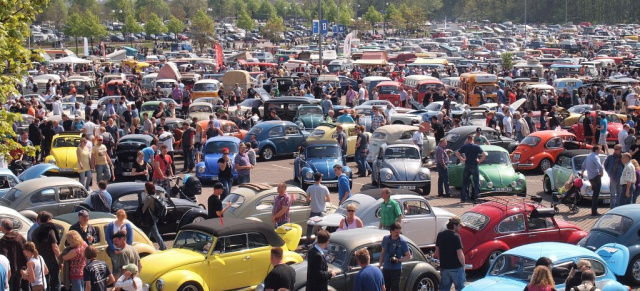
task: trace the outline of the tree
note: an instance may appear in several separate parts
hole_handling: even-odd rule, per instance
[[[370,23],[372,28],[374,28],[376,23],[383,21],[383,15],[372,6],[369,6],[367,12],[361,17],[365,20]]]
[[[198,10],[203,9],[205,12],[207,8],[207,4],[205,0],[181,0],[179,1],[172,1],[170,4],[170,9],[172,14],[176,17],[182,20],[192,19],[195,15]]]
[[[63,31],[65,35],[72,37],[75,39],[76,50],[76,54],[78,54],[78,37],[82,37],[83,31],[84,22],[80,15],[76,13],[73,13],[68,19],[64,28]]]
[[[130,15],[127,15],[126,19],[122,28],[123,33],[127,33],[132,34],[139,33],[143,31],[143,27],[137,22],[133,14],[128,14]]]
[[[97,1],[95,0],[70,0],[71,6],[69,10],[79,14],[81,15],[87,12],[99,11],[99,5]]]
[[[236,24],[238,28],[244,29],[249,31],[254,29],[255,27],[255,23],[254,19],[252,19],[246,11],[246,10],[242,9],[239,14],[238,17]]]
[[[346,5],[342,5],[339,9],[339,18],[338,23],[342,25],[348,26],[351,25],[355,17],[355,11],[348,6]]]
[[[256,14],[261,6],[261,4],[259,0],[247,0],[246,3],[247,12],[248,12],[251,17],[255,19],[255,12]]]
[[[263,1],[258,10],[255,14],[254,17],[255,18],[264,20],[271,19],[274,17],[277,17],[277,12],[274,6],[268,1]]]
[[[134,12],[133,10],[132,3],[128,0],[108,0],[103,4],[109,13],[112,13],[112,19],[115,19],[120,22],[124,22],[126,19],[126,17]],[[76,1],[78,0],[73,0]]]
[[[83,33],[82,31],[83,36],[90,38],[91,47],[93,44],[93,38],[101,38],[108,35],[108,33],[105,27],[101,22],[98,16],[90,12],[88,12],[83,15]]]
[[[281,39],[280,35],[285,29],[283,18],[275,16],[273,16],[267,22],[261,29],[261,32],[266,38],[275,43],[279,43]]]
[[[43,11],[44,12],[37,17],[37,21],[48,21],[52,22],[57,27],[64,23],[68,16],[67,11],[68,9],[64,0],[51,0]]]
[[[286,2],[283,0],[276,0],[274,4],[275,10],[276,8],[277,16],[285,18],[287,16],[289,7],[290,5]]]
[[[324,19],[328,20],[328,22],[333,23],[337,22],[338,12],[336,3],[332,0],[326,0],[321,3],[323,19]]]
[[[403,16],[400,11],[396,7],[394,4],[390,4],[386,10],[384,17],[385,22],[391,22],[389,23],[397,28],[404,28],[405,20]]]
[[[507,70],[511,70],[513,67],[513,54],[509,53],[503,53],[501,57],[502,59],[502,68]]]
[[[155,13],[151,13],[148,18],[147,22],[145,24],[145,31],[148,35],[152,34],[156,35],[161,33],[165,33],[169,30],[167,28],[162,21]]]
[[[168,31],[171,33],[177,34],[183,32],[185,27],[185,26],[182,21],[181,21],[172,15],[169,21],[166,26],[167,26]]]
[[[205,44],[211,42],[215,31],[214,21],[210,18],[209,18],[204,10],[198,10],[192,19],[191,31],[193,34],[193,39],[196,45],[198,45],[201,52],[203,51]]]
[[[167,19],[171,16],[169,7],[165,1],[161,0],[135,0],[135,6],[137,19],[146,23],[148,21],[151,14],[155,14],[161,19]]]

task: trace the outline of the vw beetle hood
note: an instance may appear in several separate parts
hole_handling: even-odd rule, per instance
[[[390,160],[385,160],[383,167],[390,168],[397,180],[414,181],[418,175],[420,169],[423,163],[419,160],[409,159],[392,159]]]
[[[59,170],[59,167],[55,165],[47,163],[43,163],[41,164],[35,165],[26,170],[19,175],[18,178],[21,181],[26,181],[32,179],[39,178],[45,173],[52,170]]]
[[[64,168],[74,168],[77,163],[77,156],[76,152],[74,148],[68,148],[65,147],[61,148],[57,148],[51,149],[51,154],[55,160],[57,165],[61,165]]]
[[[206,172],[213,174],[215,174],[219,173],[219,169],[218,160],[222,157],[222,153],[209,153],[211,154],[206,154],[204,157],[204,161],[206,169]],[[230,153],[229,156],[230,160],[233,161],[235,157],[236,153]],[[235,173],[235,169],[233,167],[232,169],[232,173]]]
[[[486,179],[494,184],[494,186],[500,187],[501,186],[510,186],[511,182],[517,178],[515,172],[514,168],[509,164],[489,164],[485,165],[481,164],[479,166],[479,170]]]
[[[309,167],[316,172],[319,172],[323,174],[323,180],[333,180],[337,179],[332,167],[336,164],[341,164],[343,160],[336,158],[329,158],[325,159],[317,158],[313,158],[305,160],[306,164],[305,166]]]
[[[168,272],[177,269],[184,268],[188,268],[187,266],[191,264],[203,261],[205,259],[205,255],[191,250],[174,248],[151,255],[147,256],[141,259],[141,262],[144,267],[140,273],[140,278],[145,282],[153,282],[159,277]]]

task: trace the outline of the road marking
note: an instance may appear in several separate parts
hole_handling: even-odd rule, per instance
[[[363,186],[367,184],[356,182],[353,183],[356,184]]]
[[[285,169],[291,170],[291,168],[290,167],[286,167],[278,165],[270,165],[273,166]]]

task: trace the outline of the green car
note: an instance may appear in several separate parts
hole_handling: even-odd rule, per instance
[[[487,153],[487,157],[479,166],[479,187],[481,193],[494,192],[499,192],[517,194],[522,196],[526,195],[526,177],[521,173],[515,171],[512,165],[508,151],[502,147],[490,145],[481,145],[482,150]],[[460,189],[463,185],[463,180],[464,164],[460,163],[456,156],[452,154],[448,168],[449,185]],[[469,194],[473,187],[471,180],[468,185]]]
[[[303,130],[311,131],[319,125],[324,122],[324,116],[322,107],[319,105],[300,105],[297,110],[297,113],[293,121],[297,125]]]

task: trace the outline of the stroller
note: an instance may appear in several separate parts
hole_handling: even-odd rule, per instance
[[[172,185],[171,188],[171,197],[177,197],[188,200],[195,203],[198,203],[196,196],[202,194],[202,185],[200,180],[194,176],[189,175],[185,175],[183,179],[180,179],[180,177],[176,177],[175,179],[170,179]],[[182,181],[182,186],[180,186],[180,181]]]
[[[572,174],[562,188],[559,188],[557,192],[555,190],[553,194],[553,199],[552,206],[556,214],[559,213],[558,205],[563,204],[568,207],[570,212],[576,215],[579,211],[577,204],[582,198],[580,191],[583,185],[581,177],[574,178]]]

